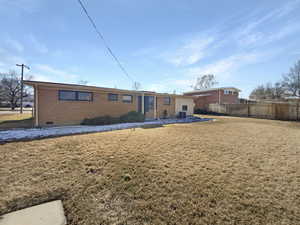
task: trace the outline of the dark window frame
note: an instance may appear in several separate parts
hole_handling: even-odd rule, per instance
[[[133,95],[125,94],[122,95],[122,102],[125,103],[133,103]],[[131,97],[131,101],[125,100],[123,98],[125,96],[130,96]]]
[[[163,100],[164,101],[164,105],[171,105],[171,97],[169,96],[165,96]],[[166,103],[166,99],[168,98],[168,103]]]
[[[119,99],[119,94],[109,93],[108,93],[107,97],[108,95],[108,101],[118,101]],[[116,98],[115,99],[110,97],[112,96],[116,96]]]
[[[59,90],[58,93],[58,97],[59,101],[78,101],[89,102],[93,101],[93,92],[81,91],[65,90]],[[61,93],[64,92],[71,92],[75,93],[75,99],[69,99],[61,98]],[[87,100],[79,99],[79,93],[87,93],[91,95],[91,99]]]
[[[182,105],[182,111],[188,111],[188,105]]]

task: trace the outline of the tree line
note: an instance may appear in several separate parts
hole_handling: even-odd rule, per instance
[[[18,105],[20,101],[21,97],[21,80],[19,76],[16,72],[12,70],[7,73],[0,73],[0,104],[5,103],[10,105],[11,110],[14,110]],[[25,87],[23,91],[23,97],[27,97],[29,94],[29,89]],[[29,77],[26,79],[30,79],[33,77]]]
[[[249,97],[251,98],[249,99],[260,100],[282,100],[287,98],[288,97],[292,97],[299,98],[300,96],[300,60],[299,60],[289,69],[291,70],[287,73],[282,75],[282,79],[280,81],[273,83],[275,84],[269,83],[262,85],[257,86],[251,93]]]

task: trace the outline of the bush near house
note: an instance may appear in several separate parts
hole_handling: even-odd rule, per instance
[[[226,114],[219,113],[210,111],[203,109],[195,109],[194,112],[194,114],[210,115],[213,115],[226,116]]]
[[[84,125],[106,125],[120,123],[140,122],[143,122],[145,119],[144,115],[140,113],[135,111],[132,111],[119,117],[112,117],[108,115],[106,116],[97,117],[93,118],[87,118],[83,120],[81,124]]]

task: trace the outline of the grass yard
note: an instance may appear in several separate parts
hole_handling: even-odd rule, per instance
[[[271,225],[300,225],[300,123],[241,118],[218,117],[218,121],[198,123],[171,125],[156,128],[114,131],[110,132],[71,136],[25,142],[9,143],[0,146],[0,214],[21,208],[58,198],[62,199],[69,225],[130,224],[174,224],[183,225],[187,224],[250,225],[260,224]]]
[[[33,126],[33,122],[32,115],[31,111],[29,114],[28,112],[21,114],[17,112],[15,113],[6,113],[8,114],[2,113],[0,115],[0,130],[3,130],[17,128],[29,128]]]

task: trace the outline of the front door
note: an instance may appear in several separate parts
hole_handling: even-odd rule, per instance
[[[145,116],[146,118],[150,118],[153,119],[154,117],[154,96],[144,96],[144,108]]]
[[[144,96],[144,106],[143,106],[142,96],[138,96],[138,112],[142,113],[143,111],[146,118],[154,118],[154,96]],[[141,107],[144,107],[144,111],[142,110],[143,108]]]

